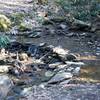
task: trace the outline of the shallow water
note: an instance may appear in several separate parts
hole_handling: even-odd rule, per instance
[[[63,36],[50,36],[46,35],[48,36],[43,36],[39,38],[27,38],[23,36],[17,37],[12,37],[13,39],[18,41],[22,43],[30,42],[37,45],[41,43],[45,43],[44,42],[50,45],[58,46],[62,46],[63,48],[67,49],[71,52],[76,54],[80,56],[78,57],[79,59],[80,60],[84,62],[85,62],[86,65],[82,67],[80,72],[79,79],[79,80],[83,81],[92,82],[100,82],[100,59],[99,59],[100,57],[95,56],[95,52],[96,53],[94,49],[88,47],[88,45],[84,42],[79,41],[79,39],[75,37],[73,38],[71,38]]]
[[[80,72],[79,79],[80,80],[86,82],[93,82],[93,83],[95,82],[99,82],[100,84],[100,64],[89,64],[87,65],[82,67]]]

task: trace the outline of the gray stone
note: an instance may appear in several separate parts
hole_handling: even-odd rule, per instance
[[[81,66],[86,65],[82,62],[78,62],[66,61],[66,64],[71,65],[79,65]]]
[[[73,71],[74,76],[75,75],[79,75],[80,69],[80,67],[76,67]]]
[[[5,75],[1,75],[0,78],[0,100],[2,100],[5,96],[6,98],[7,94],[11,89],[13,85],[13,83],[9,77]]]
[[[21,92],[20,95],[25,96],[31,95],[30,94],[32,90],[32,87],[26,87],[28,88],[24,88]]]
[[[47,82],[50,83],[55,83],[63,81],[63,80],[72,78],[73,75],[69,72],[58,72],[52,79]]]
[[[67,26],[64,24],[60,24],[60,26],[62,29],[66,29]]]
[[[56,63],[49,64],[49,68],[51,68],[51,69],[59,67],[62,63],[60,62],[54,62]]]
[[[52,77],[54,74],[55,73],[51,71],[47,71],[46,73],[45,71],[45,76],[48,77]]]

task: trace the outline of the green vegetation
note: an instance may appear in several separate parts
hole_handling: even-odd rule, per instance
[[[10,41],[11,40],[7,37],[9,36],[3,35],[1,35],[0,38],[0,48],[3,48],[7,46],[7,45]]]
[[[9,30],[10,26],[11,28],[11,23],[10,19],[9,19],[4,15],[0,14],[0,31],[5,31]]]
[[[56,0],[56,3],[60,5],[66,13],[66,14],[70,14],[69,13],[74,16],[74,18],[84,21],[90,20],[100,14],[100,1],[98,0]]]
[[[25,14],[23,13],[15,13],[10,16],[12,21],[14,25],[19,25],[23,20],[25,16]]]

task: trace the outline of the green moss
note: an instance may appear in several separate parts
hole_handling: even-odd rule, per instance
[[[22,23],[21,22],[19,26],[18,24],[18,30],[22,32],[25,31],[30,31],[32,28],[32,24],[27,23],[23,22]]]
[[[0,31],[5,31],[9,30],[9,29],[11,26],[11,22],[9,18],[8,18],[4,15],[0,14]]]

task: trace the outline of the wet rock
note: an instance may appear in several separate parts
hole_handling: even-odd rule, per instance
[[[68,84],[71,80],[72,79],[67,79],[69,80],[66,80],[60,83],[60,85],[64,85]]]
[[[100,47],[97,47],[96,50],[96,55],[98,55],[99,57],[100,53]]]
[[[29,33],[28,37],[31,38],[37,38],[41,37],[41,32],[32,32],[30,33]]]
[[[3,100],[5,96],[6,98],[7,94],[11,89],[13,85],[13,83],[9,77],[5,75],[0,75],[0,100]]]
[[[73,54],[69,54],[67,55],[66,56],[66,60],[69,61],[74,61],[78,58]]]
[[[66,29],[68,27],[64,24],[60,24],[59,28],[64,29]]]
[[[58,66],[62,64],[61,62],[54,62],[56,63],[49,64],[49,68],[53,69],[58,67]]]
[[[64,80],[72,78],[73,75],[71,73],[67,72],[59,72],[47,82],[49,83],[49,84],[62,82]]]
[[[53,50],[53,52],[57,54],[59,59],[63,61],[67,60],[66,59],[66,55],[67,55],[69,51],[67,50],[62,49],[64,48],[58,47],[54,47]]]
[[[75,69],[72,67],[71,67],[67,68],[68,73],[69,72],[71,72]]]
[[[32,87],[27,87],[29,88],[25,88],[21,91],[20,95],[24,97],[28,96],[28,94],[29,96],[32,91]]]
[[[62,64],[56,67],[59,69],[65,69],[69,67],[67,64]]]
[[[9,72],[9,68],[13,67],[12,66],[6,65],[0,65],[0,73],[5,73]]]
[[[45,76],[48,77],[52,77],[54,74],[55,73],[51,71],[47,71],[46,73],[45,71]]]
[[[80,69],[80,67],[76,67],[73,71],[74,76],[75,75],[79,75]]]
[[[81,65],[79,66],[84,65],[86,65],[82,62],[78,62],[66,61],[66,64],[71,65]]]

